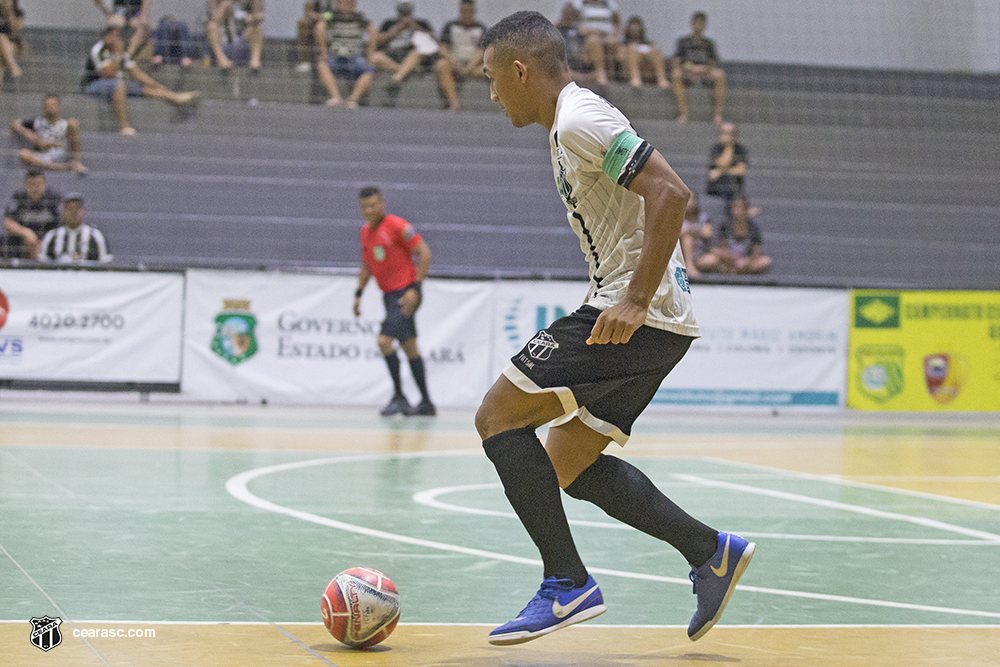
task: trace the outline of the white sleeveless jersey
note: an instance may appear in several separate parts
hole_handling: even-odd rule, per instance
[[[561,92],[557,103],[555,120],[550,135],[551,158],[558,189],[568,211],[568,219],[588,260],[591,285],[587,304],[602,310],[620,302],[624,297],[642,248],[645,222],[644,199],[627,188],[653,151],[649,144],[637,136],[628,119],[614,106],[591,91],[570,83]],[[700,336],[679,241],[647,312],[646,325],[688,336]]]

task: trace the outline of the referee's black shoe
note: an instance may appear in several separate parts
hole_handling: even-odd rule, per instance
[[[411,411],[407,414],[410,416],[436,416],[436,408],[429,400],[422,400],[417,406],[413,407]]]
[[[380,412],[380,415],[384,417],[393,416],[398,414],[405,415],[410,415],[413,409],[406,398],[401,394],[396,394],[390,401]]]

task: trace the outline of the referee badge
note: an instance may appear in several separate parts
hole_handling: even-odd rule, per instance
[[[539,361],[544,361],[549,358],[553,350],[558,349],[559,345],[551,335],[544,330],[538,332],[534,338],[527,345],[528,351],[531,357]]]

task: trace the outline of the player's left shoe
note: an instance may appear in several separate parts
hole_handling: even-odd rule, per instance
[[[697,609],[689,625],[688,634],[691,641],[696,641],[706,634],[720,618],[740,578],[753,556],[755,545],[737,535],[722,532],[718,533],[718,547],[711,559],[699,568],[692,568],[690,576],[697,599]]]
[[[549,577],[544,580],[539,591],[515,619],[494,629],[489,636],[489,643],[496,645],[509,645],[523,643],[568,626],[596,617],[607,610],[601,592],[593,577],[589,577],[584,586],[576,588],[571,580]]]

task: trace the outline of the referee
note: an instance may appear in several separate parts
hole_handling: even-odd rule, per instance
[[[436,411],[427,391],[425,369],[417,344],[414,315],[421,302],[421,283],[426,278],[431,260],[431,250],[409,222],[398,216],[385,214],[385,198],[377,187],[365,187],[359,192],[360,208],[366,222],[360,230],[362,258],[353,308],[354,316],[360,316],[361,295],[370,277],[374,276],[383,296],[386,312],[377,340],[378,346],[383,355],[394,385],[394,396],[380,412],[381,416],[404,415],[434,416]],[[412,375],[421,393],[421,402],[412,408],[402,391],[399,361],[393,341],[398,341],[409,362]]]

